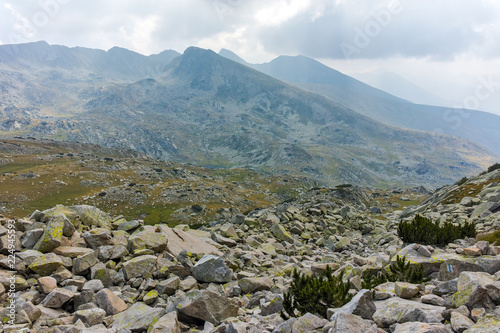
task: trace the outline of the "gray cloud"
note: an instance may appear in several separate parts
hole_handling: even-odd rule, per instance
[[[497,33],[500,22],[499,6],[491,1],[433,1],[429,0],[409,1],[345,1],[331,7],[318,18],[312,20],[313,11],[304,12],[273,30],[263,29],[259,32],[259,39],[268,49],[278,53],[289,52],[324,58],[343,58],[347,55],[352,58],[381,58],[394,56],[413,57],[431,57],[439,59],[450,59],[461,53],[472,52],[484,57],[490,56],[500,46],[500,39],[494,37]]]
[[[168,48],[183,51],[187,46],[213,43],[213,50],[223,47],[272,54],[301,54],[319,58],[342,59],[346,57],[357,59],[375,59],[393,57],[428,57],[440,60],[449,60],[461,54],[469,53],[481,58],[498,58],[500,47],[500,4],[494,0],[443,0],[439,1],[427,0],[284,0],[273,2],[262,0],[189,0],[177,1],[143,0],[139,1],[125,0],[41,0],[21,1],[7,0],[0,3],[0,40],[2,44],[43,40],[56,44],[75,45],[107,49],[117,45],[144,53],[156,53]],[[280,21],[272,22],[273,17],[259,17],[262,9],[282,3],[298,10]],[[233,35],[239,30],[241,35]]]

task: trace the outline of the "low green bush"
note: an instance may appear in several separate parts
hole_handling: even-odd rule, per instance
[[[455,225],[450,222],[445,222],[441,227],[439,222],[432,222],[431,220],[420,215],[416,215],[414,219],[410,222],[401,222],[398,226],[398,236],[406,243],[416,243],[428,245],[444,246],[458,239],[477,236],[474,224],[467,222],[462,225]]]
[[[294,268],[293,276],[293,280],[288,291],[284,295],[283,310],[280,315],[286,320],[292,317],[297,317],[309,313],[315,314],[326,318],[326,312],[328,308],[334,308],[342,306],[351,300],[352,296],[349,292],[350,287],[348,282],[343,283],[343,272],[336,277],[328,265],[324,273],[318,276],[301,274]]]
[[[398,255],[395,262],[392,262],[388,267],[383,269],[379,274],[370,276],[363,279],[362,286],[365,289],[371,289],[385,282],[407,282],[415,284],[420,284],[428,280],[423,273],[423,266],[419,264],[417,265],[411,265],[411,263],[406,261],[406,256],[401,257]]]

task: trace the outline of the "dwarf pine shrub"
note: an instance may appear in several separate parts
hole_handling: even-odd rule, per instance
[[[439,222],[432,222],[431,220],[420,215],[416,215],[414,219],[410,222],[401,222],[398,226],[398,236],[406,243],[417,243],[427,245],[431,245],[444,246],[458,239],[477,236],[474,224],[467,222],[462,225],[455,225],[450,222],[445,222],[441,227]]]
[[[395,262],[392,262],[387,268],[382,270],[379,274],[370,276],[363,279],[362,286],[365,289],[371,289],[385,282],[407,282],[415,284],[420,284],[426,281],[428,279],[424,276],[422,264],[413,265],[409,262],[407,262],[405,256],[401,257],[398,255]]]
[[[307,312],[325,317],[328,308],[340,307],[350,301],[352,297],[349,293],[350,286],[348,282],[343,283],[343,272],[336,277],[333,274],[331,269],[328,265],[325,272],[318,276],[310,276],[300,273],[294,269],[293,276],[293,280],[288,291],[284,294],[283,309],[281,315],[285,320],[291,317],[296,317],[306,314]]]

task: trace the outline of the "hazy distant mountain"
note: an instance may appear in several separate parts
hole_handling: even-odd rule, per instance
[[[384,184],[424,184],[433,186],[453,181],[458,177],[479,171],[494,161],[490,153],[482,147],[462,139],[387,126],[351,110],[342,103],[303,90],[209,51],[197,48],[188,48],[183,54],[172,59],[164,55],[144,57],[122,49],[112,49],[108,52],[78,48],[52,47],[42,43],[24,45],[30,52],[16,60],[8,47],[0,47],[0,106],[2,135],[27,135],[101,144],[112,147],[129,148],[164,159],[223,167],[246,166],[272,172],[307,175],[329,183]],[[375,90],[350,78],[354,84],[370,93]],[[340,75],[338,85],[344,88],[349,79]],[[114,67],[103,69],[102,62],[114,63]],[[154,62],[157,75],[152,76],[149,68]],[[325,82],[336,83],[329,77],[324,77]],[[396,98],[385,94],[390,101]]]
[[[377,70],[373,72],[352,74],[351,76],[371,86],[389,93],[395,96],[417,104],[421,104],[448,107],[452,107],[453,103],[435,95],[423,88],[397,74],[382,70]]]
[[[389,125],[405,128],[446,134],[466,138],[479,144],[500,155],[500,116],[480,111],[467,110],[415,104],[368,85],[328,67],[313,59],[302,56],[281,56],[268,63],[252,65],[250,66],[274,77],[294,84],[303,89],[319,94],[373,119]]]

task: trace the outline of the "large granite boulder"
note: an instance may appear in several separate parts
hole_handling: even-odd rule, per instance
[[[194,290],[185,294],[175,301],[175,307],[178,312],[179,318],[182,322],[198,324],[207,321],[215,325],[220,324],[224,319],[237,316],[239,308],[227,298],[207,290]]]
[[[196,263],[193,268],[193,276],[199,281],[208,283],[212,282],[219,283],[224,283],[228,282],[232,280],[232,271],[228,268],[224,262],[220,257],[212,255],[206,255]]]

